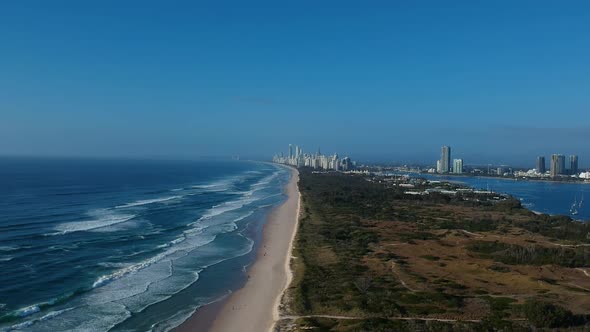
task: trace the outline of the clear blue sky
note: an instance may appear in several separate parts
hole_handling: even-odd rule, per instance
[[[436,161],[441,145],[452,145],[456,157],[464,157],[467,163],[491,161],[534,165],[534,156],[559,152],[566,154],[577,153],[585,166],[590,158],[590,4],[586,1],[412,1],[356,2],[299,1],[237,2],[215,1],[0,1],[0,155],[50,155],[186,157],[221,155],[268,156],[298,142],[308,150],[347,153],[354,157],[409,161]]]

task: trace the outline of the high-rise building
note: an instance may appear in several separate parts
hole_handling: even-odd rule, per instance
[[[352,165],[351,161],[349,157],[344,157],[341,162],[342,168],[342,170],[347,171],[352,169]]]
[[[565,174],[565,156],[560,154],[553,154],[551,160],[551,168],[550,172],[552,177],[556,177],[556,176]]]
[[[339,158],[337,154],[334,154],[332,157],[330,168],[334,170],[339,170]]]
[[[566,167],[566,163],[565,161],[566,159],[564,155],[559,155],[558,159],[558,163],[560,172],[559,174],[563,175],[567,173]]]
[[[539,156],[538,158],[537,156],[536,168],[537,172],[541,174],[543,174],[546,172],[546,168],[545,157],[543,156]]]
[[[458,174],[462,174],[463,172],[463,159],[454,159],[453,162],[453,173]]]
[[[338,171],[343,170],[347,171],[352,170],[356,167],[356,163],[348,158],[350,157],[339,158],[338,153],[330,156],[322,155],[319,148],[317,154],[306,154],[302,148],[297,145],[290,145],[289,146],[288,158],[283,156],[282,152],[273,156],[273,162],[290,165],[298,167],[311,167],[315,169],[332,170]]]
[[[441,156],[440,163],[441,173],[449,173],[451,169],[451,148],[448,146],[443,146],[441,149]]]
[[[572,174],[573,175],[578,173],[578,156],[576,155],[571,155],[569,156],[570,170],[570,174]]]

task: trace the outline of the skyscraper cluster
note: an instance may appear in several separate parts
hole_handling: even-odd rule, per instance
[[[441,149],[441,158],[437,162],[437,169],[436,169],[438,173],[446,173],[463,174],[463,159],[457,159],[451,160],[451,147],[447,146],[443,146]]]
[[[303,149],[298,146],[289,145],[288,155],[286,157],[281,153],[273,157],[273,162],[300,167],[310,167],[315,169],[348,171],[354,169],[354,164],[349,157],[339,158],[338,154],[330,155],[322,155],[319,149],[316,154],[310,154],[304,153]]]
[[[550,162],[550,176],[555,177],[562,175],[575,175],[579,173],[578,162],[578,155],[569,155],[569,168],[566,168],[566,157],[561,154],[552,154]],[[538,173],[543,174],[546,172],[545,159],[544,155],[537,158],[537,164],[536,169]]]

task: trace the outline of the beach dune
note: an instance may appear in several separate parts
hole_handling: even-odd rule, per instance
[[[262,241],[255,261],[248,271],[249,277],[245,285],[220,304],[220,308],[208,309],[216,311],[207,323],[203,324],[204,315],[199,316],[199,312],[179,327],[176,331],[198,331],[229,332],[233,331],[248,332],[260,332],[272,330],[279,317],[279,306],[281,297],[291,280],[291,273],[289,265],[291,256],[291,251],[297,227],[299,210],[299,192],[297,186],[299,175],[297,170],[293,169],[290,181],[286,187],[287,200],[271,212],[264,227]]]

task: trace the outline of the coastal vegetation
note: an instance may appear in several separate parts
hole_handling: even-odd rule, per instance
[[[562,327],[574,330],[588,328],[590,309],[590,267],[590,229],[587,224],[576,222],[568,218],[533,214],[521,206],[518,200],[507,197],[500,199],[469,193],[454,195],[435,193],[427,195],[407,195],[402,187],[387,184],[365,176],[336,173],[317,173],[302,168],[299,185],[302,201],[300,223],[293,252],[294,279],[284,298],[280,330],[351,331],[463,331],[481,330],[526,331],[533,329]],[[429,188],[423,182],[421,189]]]

